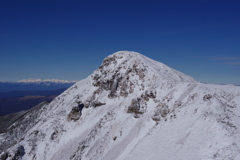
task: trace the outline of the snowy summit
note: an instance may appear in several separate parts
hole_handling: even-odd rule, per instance
[[[105,58],[100,67],[85,79],[76,83],[50,103],[42,103],[30,110],[16,114],[14,118],[5,125],[1,124],[0,137],[0,158],[10,160],[15,158],[26,160],[34,159],[39,160],[90,160],[144,160],[148,159],[155,160],[183,160],[214,159],[218,160],[227,159],[240,160],[240,87],[205,84],[199,83],[191,77],[136,52],[120,51]]]

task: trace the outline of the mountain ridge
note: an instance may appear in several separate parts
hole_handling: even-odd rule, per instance
[[[0,156],[5,157],[5,159],[10,160],[14,157],[25,159],[50,160],[69,159],[73,160],[86,159],[116,159],[121,160],[126,159],[131,160],[160,159],[158,158],[175,160],[182,159],[240,159],[240,111],[239,107],[240,103],[240,87],[203,84],[196,81],[191,77],[184,74],[135,52],[121,51],[113,54],[105,58],[101,66],[85,79],[78,82],[57,97],[49,104],[44,104],[33,112],[34,116],[26,115],[25,117],[11,125],[6,132],[0,135]],[[80,100],[85,106],[81,112],[74,110]],[[82,116],[72,120],[68,117],[74,114]]]

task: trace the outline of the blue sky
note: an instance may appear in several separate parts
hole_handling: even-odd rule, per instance
[[[123,0],[119,1],[91,0],[87,1],[59,0],[44,0],[38,1],[28,0],[2,0],[0,4],[0,81],[14,81],[31,78],[75,80],[80,80],[86,77],[98,68],[104,58],[113,53],[120,50],[127,50],[139,52],[155,60],[162,62],[171,67],[187,74],[193,77],[200,82],[213,83],[240,83],[240,2],[237,0],[187,0],[129,1]]]

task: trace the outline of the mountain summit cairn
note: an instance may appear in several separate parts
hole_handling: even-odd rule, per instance
[[[8,116],[0,117],[0,122],[9,122],[0,124],[1,131],[0,136],[0,159],[7,160],[19,159],[52,160],[66,159],[75,160],[85,160],[89,159],[98,160],[144,160],[149,159],[153,160],[164,159],[178,160],[183,159],[189,160],[198,159],[231,159],[235,160],[240,159],[240,87],[235,86],[206,84],[198,82],[191,77],[136,52],[120,51],[105,58],[99,68],[85,79],[78,82],[57,97],[50,103],[42,103],[28,111],[24,111]],[[76,108],[79,101],[85,107]]]

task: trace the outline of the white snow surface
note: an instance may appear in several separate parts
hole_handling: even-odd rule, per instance
[[[23,146],[25,150],[22,160],[66,160],[70,159],[75,160],[157,160],[207,160],[214,159],[218,160],[227,159],[238,160],[240,157],[240,87],[208,84],[203,84],[196,81],[192,78],[161,63],[150,59],[136,52],[123,51],[119,51],[105,58],[101,66],[91,75],[85,79],[78,82],[48,104],[39,109],[39,115],[35,123],[28,129],[24,133],[17,136],[11,137],[11,133],[2,134],[0,140],[2,143],[9,138],[14,138],[16,143],[6,150],[13,157],[18,147]],[[82,112],[80,119],[76,121],[68,121],[67,118],[73,107],[76,106],[78,101],[82,101],[85,105]],[[128,108],[135,104],[133,99],[138,99],[138,110],[130,112]],[[100,106],[94,106],[94,102],[100,102],[104,104]],[[17,126],[23,127],[24,123]],[[10,160],[11,156],[6,159]]]

